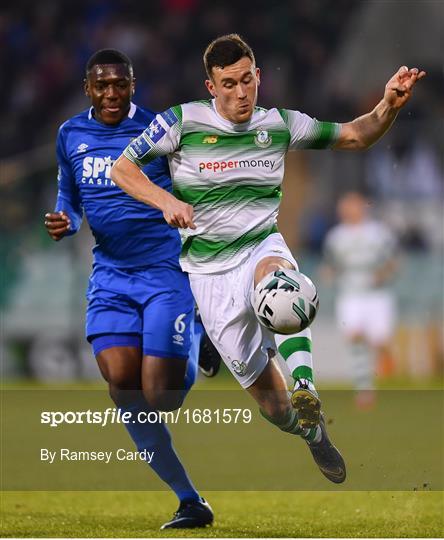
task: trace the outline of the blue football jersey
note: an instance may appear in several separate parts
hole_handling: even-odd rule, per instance
[[[120,124],[113,126],[102,124],[94,118],[92,108],[71,118],[60,127],[57,140],[58,178],[58,195],[55,211],[64,211],[71,217],[71,230],[69,234],[73,234],[79,229],[84,212],[96,241],[93,251],[95,262],[114,267],[163,266],[179,268],[180,239],[178,231],[166,223],[161,212],[134,199],[119,188],[110,178],[111,166],[130,142],[144,130],[156,116],[153,112],[131,104],[129,114]],[[142,169],[152,182],[169,191],[172,187],[166,158],[158,158]]]

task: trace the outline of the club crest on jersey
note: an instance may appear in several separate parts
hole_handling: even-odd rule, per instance
[[[261,148],[267,148],[271,145],[272,141],[272,136],[270,135],[269,134],[267,130],[257,130],[256,136],[254,137],[254,141],[257,146]]]
[[[244,361],[240,362],[237,360],[233,360],[231,363],[233,369],[238,375],[243,376],[246,374],[247,370],[247,366]]]
[[[204,137],[202,141],[203,144],[216,144],[218,140],[218,136],[216,135],[208,135]]]

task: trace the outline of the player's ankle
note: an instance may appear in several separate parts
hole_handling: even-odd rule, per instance
[[[294,379],[294,386],[293,391],[300,389],[300,388],[309,390],[312,393],[318,397],[318,393],[312,380],[296,377]]]

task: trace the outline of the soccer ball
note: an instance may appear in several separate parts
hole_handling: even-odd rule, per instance
[[[308,327],[314,321],[319,305],[319,300],[315,286],[309,278],[298,271],[290,269],[281,269],[268,274],[259,282],[254,291],[253,305],[256,316],[261,324],[273,332],[280,334],[288,334],[297,333]]]

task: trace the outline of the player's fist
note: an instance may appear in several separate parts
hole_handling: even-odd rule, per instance
[[[404,106],[406,102],[410,99],[413,86],[419,80],[423,78],[426,74],[425,72],[416,68],[409,69],[405,66],[402,66],[387,83],[385,87],[384,99],[391,108],[398,109]]]
[[[168,224],[174,227],[181,228],[186,228],[197,229],[193,221],[194,215],[194,211],[192,206],[173,197],[171,197],[168,201],[163,210],[164,217]]]
[[[45,214],[45,219],[44,223],[48,233],[51,238],[56,241],[59,241],[70,229],[71,222],[69,216],[65,212],[61,211],[56,213],[49,213]]]

